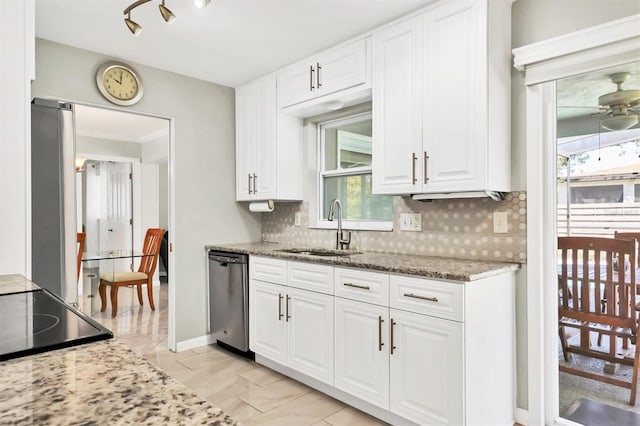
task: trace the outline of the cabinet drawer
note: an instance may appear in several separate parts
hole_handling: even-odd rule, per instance
[[[287,283],[287,262],[283,260],[261,257],[250,256],[250,278],[262,281],[286,285]]]
[[[394,275],[390,275],[390,307],[407,311],[429,315],[457,321],[464,321],[463,309],[464,297],[464,287],[462,283],[451,283],[440,281]]]
[[[372,303],[384,306],[389,306],[389,276],[388,274],[345,268],[335,268],[335,295],[338,296],[359,301]]]
[[[332,295],[334,292],[334,286],[333,267],[329,266],[310,263],[288,261],[288,285],[290,286]]]

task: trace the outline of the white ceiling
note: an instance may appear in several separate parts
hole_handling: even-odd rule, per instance
[[[80,136],[86,136],[121,141],[142,143],[152,141],[169,134],[169,121],[165,119],[127,112],[118,111],[81,105],[75,105],[75,126],[76,134]]]
[[[138,7],[132,13],[131,18],[145,29],[138,37],[132,35],[124,23],[123,10],[134,0],[36,0],[36,33],[38,37],[97,52],[120,59],[139,63],[228,86],[235,87],[379,26],[384,23],[420,8],[434,0],[214,0],[204,9],[197,9],[191,0],[166,0],[165,5],[178,17],[171,25],[165,24],[158,10],[159,0],[154,0]]]

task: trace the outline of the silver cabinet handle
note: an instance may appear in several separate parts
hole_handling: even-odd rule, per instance
[[[281,293],[279,293],[278,296],[279,300],[278,301],[278,321],[279,321],[283,318],[281,302],[282,302],[283,297]]]
[[[416,173],[416,164],[417,158],[415,153],[412,153],[412,183],[414,186],[417,182]]]
[[[257,176],[254,172],[253,175],[253,194],[257,194]]]
[[[428,297],[424,296],[416,295],[412,293],[405,293],[404,296],[407,297],[413,298],[430,301],[433,302],[437,302],[439,301],[437,297]]]
[[[316,64],[317,76],[316,74],[317,82],[317,87],[319,90],[322,86],[321,79],[321,72],[322,68],[318,61],[318,63]]]
[[[424,167],[423,171],[424,175],[424,182],[425,184],[428,183],[429,178],[428,177],[428,173],[427,169],[429,156],[428,157],[426,150],[424,153]]]
[[[344,286],[356,288],[367,290],[370,290],[370,287],[368,286],[363,285],[359,285],[351,283],[345,282],[347,283],[343,283]]]
[[[378,333],[379,340],[378,345],[378,346],[379,351],[382,351],[382,346],[384,346],[384,344],[382,341],[382,325],[384,321],[381,316],[379,316]]]
[[[285,319],[287,323],[291,317],[289,314],[289,301],[291,298],[288,294],[286,297],[285,311],[286,309],[286,317]]]
[[[313,91],[315,87],[314,86],[314,68],[312,64],[310,67],[310,91]]]
[[[397,323],[392,319],[391,318],[390,325],[390,345],[391,349],[390,350],[390,354],[393,355],[394,353],[394,349],[396,349],[397,348],[394,343],[394,327]]]
[[[252,177],[250,173],[248,175],[248,192],[250,196],[252,193]]]

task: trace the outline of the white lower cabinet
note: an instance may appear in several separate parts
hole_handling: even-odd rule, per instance
[[[333,366],[333,296],[292,288],[287,288],[288,308],[289,317],[287,322],[288,354],[288,366],[326,383],[333,384],[334,371]]]
[[[253,279],[250,282],[250,290],[249,301],[250,347],[255,353],[298,371],[325,383],[332,385],[334,380],[333,357],[333,296]],[[260,274],[263,265],[256,262],[250,267],[256,275]]]
[[[253,351],[280,363],[286,364],[287,359],[286,344],[286,333],[284,313],[285,308],[283,299],[286,295],[286,287],[279,285],[251,279],[250,284],[249,306],[250,340],[250,347]]]
[[[389,308],[335,297],[335,387],[352,395],[384,409],[389,409],[389,332]]]
[[[258,361],[392,424],[410,424],[440,426],[476,425],[514,425],[515,408],[514,273],[504,273],[468,282],[458,282],[335,267],[335,280],[324,270],[324,276],[333,283],[321,286],[317,277],[318,265],[295,262],[296,274],[287,274],[287,285],[263,282],[254,278],[268,276],[280,281],[288,261],[268,260],[250,257],[250,343]],[[325,293],[290,287],[289,284],[324,289]],[[303,276],[314,277],[309,284]]]
[[[464,425],[463,348],[463,323],[392,309],[390,313],[392,332],[390,355],[390,411],[419,424],[438,425]]]

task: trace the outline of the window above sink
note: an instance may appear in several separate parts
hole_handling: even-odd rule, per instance
[[[372,184],[371,166],[372,162],[372,117],[370,111],[318,123],[318,135],[317,139],[318,149],[318,227],[332,229],[336,227],[335,222],[328,221],[329,205],[333,199],[339,199],[343,206],[343,223],[345,229],[358,229],[391,230],[393,221],[393,196],[371,194]]]

